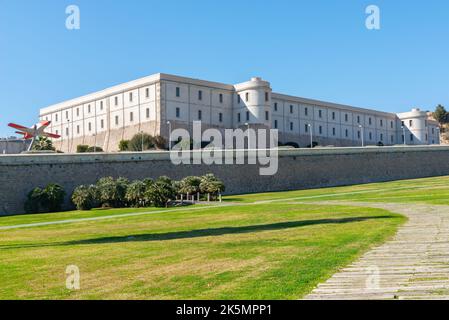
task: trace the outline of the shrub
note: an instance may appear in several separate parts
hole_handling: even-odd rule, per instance
[[[91,146],[90,148],[89,146],[86,152],[92,153],[95,152],[103,152],[103,149],[100,147]]]
[[[125,198],[129,205],[133,207],[140,207],[145,205],[145,193],[147,189],[146,184],[142,181],[135,181],[130,184],[129,185],[126,192]]]
[[[165,138],[159,135],[158,135],[153,138],[154,145],[157,149],[161,150],[166,149],[167,145],[167,142]]]
[[[101,178],[97,183],[98,191],[98,196],[101,206],[109,206],[118,208],[123,206],[127,203],[125,197],[127,188],[129,183],[127,179],[123,178],[118,178],[120,179],[115,180],[111,177]]]
[[[129,149],[129,145],[130,141],[128,140],[121,140],[119,143],[119,151],[128,151]]]
[[[64,200],[66,194],[64,190],[60,185],[56,184],[49,184],[43,191],[44,194],[42,206],[49,212],[56,212],[61,211]]]
[[[38,213],[42,212],[43,208],[41,208],[41,206],[43,195],[43,191],[42,189],[37,187],[28,193],[24,208],[27,214],[28,213]]]
[[[54,212],[61,211],[65,196],[65,192],[63,188],[56,184],[49,184],[45,189],[37,188],[33,189],[27,196],[24,208],[27,213],[31,213]]]
[[[71,198],[74,205],[76,206],[77,210],[90,210],[98,205],[98,188],[94,185],[86,186],[82,185],[75,189],[73,193]]]
[[[154,139],[152,136],[145,133],[139,133],[135,135],[134,135],[130,141],[129,140],[128,149],[130,151],[140,151],[152,149],[154,148]]]
[[[150,185],[145,195],[148,200],[156,207],[166,207],[169,201],[175,198],[176,192],[173,187],[173,183],[171,179],[167,177],[163,176],[158,178],[154,183]]]
[[[89,147],[88,145],[77,145],[77,147],[76,152],[79,153],[86,153]]]

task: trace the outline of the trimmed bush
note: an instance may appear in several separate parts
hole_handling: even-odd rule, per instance
[[[154,139],[152,136],[145,133],[139,133],[135,135],[134,135],[130,141],[129,142],[128,147],[128,151],[138,151],[149,150],[154,148]],[[143,146],[143,150],[142,149]]]
[[[76,152],[79,153],[86,153],[89,147],[88,145],[77,145],[77,147]]]
[[[92,153],[97,152],[103,152],[103,149],[100,147],[91,146],[89,147],[88,148],[86,152]]]

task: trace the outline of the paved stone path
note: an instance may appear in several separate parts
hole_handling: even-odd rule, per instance
[[[337,202],[349,205],[381,208],[407,216],[409,220],[400,228],[393,239],[363,255],[358,261],[341,270],[324,283],[319,285],[312,293],[305,297],[305,299],[329,299],[333,300],[350,299],[440,299],[449,300],[449,206],[445,206],[369,203],[359,203]]]

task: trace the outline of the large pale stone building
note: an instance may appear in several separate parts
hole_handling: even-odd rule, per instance
[[[296,144],[302,147],[310,145],[310,137],[321,145],[346,146],[375,145],[380,142],[385,145],[404,144],[420,145],[425,144],[439,144],[438,123],[428,119],[426,112],[414,108],[411,112],[396,114],[308,99],[272,92],[270,83],[257,77],[243,83],[233,85],[194,79],[165,74],[156,74],[41,109],[39,119],[52,121],[49,131],[63,136],[53,142],[63,152],[76,151],[76,146],[82,144],[101,147],[106,151],[117,151],[120,140],[129,139],[135,134],[143,131],[152,135],[161,135],[168,139],[169,129],[183,128],[191,130],[193,121],[200,120],[204,130],[211,127],[223,130],[229,128],[265,127],[279,130],[279,141],[285,144]]]

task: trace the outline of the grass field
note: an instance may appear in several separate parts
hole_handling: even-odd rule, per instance
[[[364,202],[390,202],[447,204],[449,192],[449,177],[435,178],[335,188],[227,197],[224,205],[163,209],[148,208],[144,209],[96,210],[88,212],[68,212],[52,214],[4,217],[0,218],[0,299],[297,299],[310,292],[317,283],[324,281],[340,268],[352,262],[371,247],[388,239],[406,219],[401,216],[381,209],[367,208]],[[68,265],[78,265],[81,275],[81,289],[73,292],[65,288],[66,277],[65,270]],[[329,200],[364,201],[357,207],[335,204]],[[28,224],[48,222],[59,224],[33,226]]]

